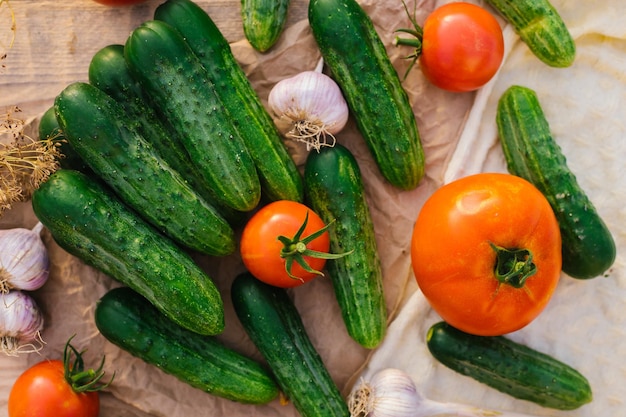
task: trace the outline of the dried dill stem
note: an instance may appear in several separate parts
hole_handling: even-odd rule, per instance
[[[15,15],[9,0],[0,0],[0,19],[3,20],[5,15],[8,14],[10,23],[8,27],[8,33],[5,34],[4,24],[0,22],[1,33],[0,34],[0,69],[4,69],[5,65],[1,62],[7,58],[8,52],[7,52],[13,45],[15,38],[16,26]]]
[[[31,197],[33,191],[55,171],[59,168],[59,160],[61,155],[59,148],[60,144],[50,137],[44,140],[35,140],[24,133],[25,124],[22,119],[13,116],[21,110],[17,107],[13,107],[0,118],[0,215],[6,210],[10,209],[13,203],[24,201]]]

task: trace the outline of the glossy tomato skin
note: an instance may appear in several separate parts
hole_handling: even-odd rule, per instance
[[[423,73],[430,82],[443,89],[455,92],[464,92],[476,90],[488,82],[496,73],[502,62],[504,54],[504,43],[502,30],[498,22],[492,14],[484,8],[470,3],[460,2],[453,2],[435,9],[427,18],[423,26],[422,50],[420,64]]]
[[[108,6],[117,7],[124,6],[128,6],[145,2],[148,0],[93,0],[97,3],[99,3]]]
[[[277,239],[280,235],[292,238],[302,225],[308,211],[308,221],[302,237],[308,236],[324,227],[325,223],[316,213],[307,206],[298,202],[285,200],[280,200],[268,204],[257,211],[250,219],[243,230],[240,242],[240,251],[244,265],[250,273],[258,279],[268,284],[283,288],[289,288],[304,284],[317,276],[304,270],[295,261],[291,270],[292,274],[302,279],[294,279],[287,274],[285,266],[286,260],[280,256],[281,249],[285,246]],[[330,246],[329,233],[325,232],[307,245],[308,249],[328,253]],[[326,261],[322,259],[305,256],[305,260],[314,270],[321,271]]]
[[[485,173],[464,177],[441,187],[426,201],[415,223],[412,238],[411,255],[414,274],[420,289],[435,311],[450,325],[468,333],[484,336],[502,335],[522,328],[535,319],[548,303],[558,283],[561,269],[561,236],[556,218],[547,200],[537,189],[524,179],[509,174]],[[529,249],[532,253],[537,272],[528,278],[523,287],[519,288],[498,282],[494,273],[496,254],[490,243],[509,249]]]
[[[22,373],[15,382],[9,395],[8,403],[9,417],[95,417],[99,416],[100,402],[98,392],[76,393],[65,380],[63,362],[58,360],[45,360],[34,365]]]

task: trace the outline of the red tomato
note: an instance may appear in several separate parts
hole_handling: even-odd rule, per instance
[[[116,7],[123,6],[127,6],[142,3],[148,0],[93,0],[96,2],[104,5]]]
[[[99,392],[88,392],[76,393],[66,380],[64,374],[64,363],[59,360],[45,360],[31,367],[18,377],[11,390],[8,401],[9,417],[97,417],[99,413]]]
[[[291,268],[292,278],[286,271],[286,258],[281,257],[281,251],[285,246],[277,237],[284,236],[290,239],[294,237],[303,224],[308,212],[308,220],[300,240],[325,227],[323,220],[307,206],[297,202],[285,200],[281,200],[268,204],[255,213],[245,226],[241,236],[240,249],[243,262],[250,273],[258,279],[268,284],[284,288],[293,287],[306,283],[318,275],[307,271],[294,261]],[[330,244],[328,232],[325,232],[305,245],[307,249],[325,253],[329,252]],[[325,259],[308,256],[302,257],[313,270],[321,271],[326,263]]]
[[[424,23],[420,66],[427,79],[435,85],[443,89],[455,92],[464,92],[478,89],[488,82],[497,72],[502,62],[504,53],[504,42],[501,28],[498,22],[490,12],[483,8],[473,4],[462,2],[454,2],[442,6],[436,9],[429,15]]]
[[[561,237],[557,220],[546,198],[526,180],[509,174],[486,173],[465,177],[439,188],[425,203],[418,216],[413,230],[411,251],[413,270],[420,289],[435,311],[449,324],[465,332],[483,336],[502,335],[522,328],[538,316],[551,298],[560,277],[561,265]],[[520,274],[513,274],[507,281],[504,277],[506,271],[511,270],[511,264],[520,267]],[[496,269],[497,259],[506,261]],[[517,249],[516,256],[509,256]]]

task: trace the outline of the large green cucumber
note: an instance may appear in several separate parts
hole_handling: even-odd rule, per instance
[[[212,280],[196,265],[191,257],[168,238],[158,232],[119,200],[107,186],[77,171],[63,170],[57,171],[33,193],[32,204],[34,212],[60,246],[89,265],[130,287],[145,297],[166,316],[179,325],[194,332],[207,335],[214,335],[222,332],[225,324],[222,298]]]
[[[383,289],[383,275],[376,242],[374,228],[359,167],[355,158],[347,148],[339,143],[332,147],[322,147],[319,152],[311,151],[306,161],[304,174],[306,195],[312,209],[328,224],[332,223],[329,232],[332,253],[351,253],[340,258],[327,261],[326,268],[328,275],[332,281],[336,297],[348,332],[353,339],[366,348],[374,348],[382,341],[386,332],[387,313]]]
[[[260,182],[251,156],[229,113],[224,107],[206,70],[180,33],[164,21],[153,20],[144,22],[132,31],[125,45],[125,57],[131,72],[139,81],[164,118],[178,131],[194,165],[224,204],[240,211],[249,211],[255,208],[259,202],[261,193]]]
[[[271,201],[282,200],[302,201],[303,195],[302,179],[295,163],[288,152],[283,140],[272,119],[233,54],[229,44],[208,14],[191,0],[168,0],[155,9],[155,19],[164,21],[176,28],[184,37],[186,41],[199,58],[225,107],[239,130],[257,169],[262,188],[266,199]]]
[[[550,356],[513,341],[503,336],[478,336],[465,333],[444,322],[439,322],[432,325],[427,334],[427,346],[434,357],[444,365],[459,373],[472,378],[493,388],[516,398],[533,402],[545,407],[563,410],[569,410],[578,408],[592,400],[592,392],[588,380],[579,372],[570,366]]]
[[[180,244],[203,253],[220,256],[232,253],[235,248],[234,232],[228,222],[185,181],[182,176],[164,161],[158,153],[137,131],[132,129],[133,123],[123,109],[115,100],[99,89],[87,83],[77,82],[66,87],[55,99],[55,109],[61,130],[73,148],[98,176],[112,188],[124,202],[134,209],[157,228]]]
[[[414,114],[406,92],[379,36],[376,31],[370,18],[355,0],[310,0],[308,15],[312,31],[326,64],[330,68],[333,77],[341,88],[358,127],[370,150],[384,178],[394,186],[407,190],[417,187],[424,174],[424,154]]]
[[[246,272],[236,276],[231,288],[231,295],[235,311],[246,332],[264,357],[272,370],[281,389],[303,417],[346,417],[350,414],[346,403],[310,339],[302,322],[300,315],[285,289],[271,286],[262,282]]]
[[[563,271],[575,278],[585,279],[600,276],[612,266],[616,257],[616,246],[612,234],[570,169],[560,147],[553,138],[550,127],[536,94],[532,89],[516,85],[508,88],[499,100],[496,117],[500,140],[509,171],[531,182],[544,194],[554,210],[561,230]]]
[[[186,383],[211,394],[237,402],[253,404],[266,404],[278,396],[279,390],[270,371],[257,362],[227,347],[214,336],[205,336],[186,330],[164,316],[146,299],[128,287],[118,287],[107,292],[96,304],[95,315],[95,324],[102,335],[108,340],[122,349]]]

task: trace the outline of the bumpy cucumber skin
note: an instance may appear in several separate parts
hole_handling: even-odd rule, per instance
[[[132,122],[115,100],[99,89],[87,83],[77,82],[66,87],[55,99],[55,109],[61,129],[73,148],[101,179],[107,183],[120,197],[123,201],[134,209],[153,225],[180,244],[205,254],[221,256],[233,253],[235,248],[234,231],[225,219],[197,193],[189,185],[178,172],[172,169],[137,131],[132,130]]]
[[[32,205],[37,218],[48,229],[59,246],[91,266],[133,289],[145,297],[161,312],[179,325],[199,334],[214,335],[221,333],[224,328],[224,309],[221,295],[212,281],[194,262],[190,256],[169,239],[159,233],[119,200],[109,188],[77,171],[67,170],[58,170],[33,193]]]
[[[95,53],[89,65],[89,82],[106,93],[118,102],[127,114],[128,119],[147,141],[151,143],[162,158],[175,170],[180,173],[193,189],[199,193],[206,201],[217,209],[219,213],[233,225],[239,225],[243,223],[243,214],[232,209],[222,203],[200,175],[193,165],[177,133],[168,123],[164,123],[151,105],[149,99],[138,82],[130,73],[124,57],[124,46],[120,44],[112,44],[104,47]]]
[[[576,53],[576,45],[564,21],[549,0],[488,0],[486,1],[511,23],[516,32],[534,55],[546,64],[552,67],[561,68],[571,66],[575,59]]]
[[[222,101],[240,132],[257,169],[265,199],[272,201],[282,200],[303,201],[303,187],[301,175],[283,142],[282,138],[273,121],[233,54],[229,44],[208,14],[191,0],[168,0],[155,9],[155,19],[165,21],[182,33],[191,48],[199,58]]]
[[[87,173],[92,172],[89,167],[76,152],[65,138],[63,132],[61,132],[59,124],[56,118],[54,106],[52,106],[43,113],[38,126],[38,133],[40,140],[51,138],[59,144],[60,150],[62,157],[59,161],[59,166],[64,169],[72,169]]]
[[[267,285],[246,272],[236,276],[231,288],[231,295],[235,311],[246,332],[266,360],[275,376],[279,386],[303,417],[346,417],[350,414],[346,403],[307,334],[298,311],[284,289]]]
[[[434,357],[444,365],[459,373],[470,377],[495,389],[519,399],[530,401],[545,407],[563,410],[573,410],[592,401],[592,392],[588,380],[575,369],[545,354],[501,336],[477,336],[464,333],[444,322],[439,322],[432,325],[427,334],[427,346]]]
[[[165,317],[146,299],[128,287],[118,287],[106,293],[96,304],[95,315],[95,323],[99,331],[107,340],[133,355],[194,387],[214,395],[234,401],[249,404],[265,404],[278,397],[279,389],[270,372],[257,362],[230,349],[213,336],[203,336],[185,329]]]
[[[185,147],[193,163],[224,204],[243,212],[253,210],[260,201],[261,192],[259,179],[252,159],[228,112],[224,108],[205,69],[178,31],[165,22],[153,20],[144,22],[131,33],[125,45],[125,57],[132,74],[136,77],[161,113],[181,135]]]
[[[356,160],[350,151],[340,143],[332,147],[324,147],[318,152],[311,152],[307,158],[304,173],[306,197],[311,207],[327,224],[333,222],[329,230],[332,253],[351,253],[341,258],[327,261],[326,268],[329,277],[332,281],[337,300],[348,332],[353,339],[366,348],[374,348],[382,341],[386,332],[386,324],[387,314],[383,288],[383,275],[376,242],[373,223],[366,198],[360,170]]]
[[[551,133],[549,126],[534,90],[516,85],[508,88],[499,100],[496,116],[500,139],[509,172],[529,180],[544,194],[554,210],[560,227],[562,238],[562,247],[563,271],[573,278],[584,279],[594,278],[603,274],[613,265],[616,255],[616,246],[610,231],[585,192],[578,183],[575,176],[568,167],[566,159]]]
[[[414,114],[406,92],[402,87],[400,79],[387,54],[386,50],[369,17],[355,0],[310,0],[308,15],[311,29],[326,64],[330,69],[335,80],[341,88],[359,129],[365,140],[384,178],[393,185],[404,190],[415,189],[424,175],[424,154]]]
[[[287,18],[287,14],[290,0],[241,0],[241,12],[244,34],[246,38],[255,49],[261,52],[265,52],[271,48],[277,41],[284,29]]]

